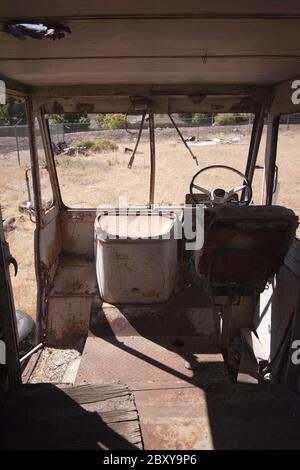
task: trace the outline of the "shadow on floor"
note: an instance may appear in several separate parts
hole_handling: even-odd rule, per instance
[[[1,405],[0,412],[1,426],[0,449],[65,449],[84,449],[93,450],[116,449],[138,450],[142,448],[141,434],[135,405],[127,388],[121,384],[109,385],[90,385],[61,389],[51,384],[34,384],[30,385],[24,385],[12,392]]]

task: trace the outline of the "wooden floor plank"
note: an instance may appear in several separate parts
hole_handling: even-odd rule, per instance
[[[0,449],[128,449],[137,450],[142,448],[142,442],[137,410],[130,392],[127,387],[121,384],[105,385],[86,385],[62,389],[50,384],[37,384],[33,385],[25,385],[12,393],[0,411],[1,429],[6,431],[0,437]]]
[[[23,410],[30,406],[31,411],[36,411],[53,407],[58,408],[84,404],[105,401],[110,399],[129,396],[129,392],[126,386],[117,384],[107,385],[85,385],[73,387],[60,388],[49,384],[29,384],[13,392],[10,396],[7,406],[12,410]]]

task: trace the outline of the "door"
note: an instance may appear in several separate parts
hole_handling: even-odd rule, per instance
[[[9,265],[14,264],[16,275],[17,271],[17,264],[10,253],[8,244],[5,239],[3,228],[1,206],[0,208],[0,393],[3,393],[8,387],[12,387],[21,383],[21,378],[18,347],[18,337],[16,317],[9,270]]]
[[[295,239],[277,275],[268,285],[268,289],[261,295],[259,307],[259,314],[256,320],[256,332],[261,342],[264,346],[265,352],[274,381],[287,383],[291,386],[300,390],[300,363],[297,350],[300,333],[300,232],[298,227]],[[266,204],[281,205],[293,210],[296,215],[300,216],[299,194],[298,192],[300,172],[299,168],[300,156],[299,148],[300,136],[300,101],[295,94],[299,95],[299,86],[300,81],[298,76],[298,80],[292,79],[274,86],[272,102],[269,113],[266,141],[265,165],[265,193],[264,200]]]

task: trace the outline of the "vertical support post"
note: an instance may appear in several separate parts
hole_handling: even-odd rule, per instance
[[[18,123],[16,123],[16,125],[14,126],[15,132],[16,144],[17,154],[18,164],[20,167],[20,152],[19,148],[18,133]]]
[[[32,177],[32,182],[34,197],[34,203],[36,227],[34,234],[34,245],[35,267],[37,286],[37,313],[36,317],[38,336],[38,340],[42,340],[42,330],[41,326],[42,310],[42,300],[41,296],[42,286],[41,286],[43,277],[40,259],[40,233],[42,226],[42,214],[41,195],[39,173],[38,155],[36,142],[35,129],[35,119],[32,101],[31,97],[29,95],[26,99],[26,110],[28,130]]]
[[[31,168],[27,168],[25,172],[25,179],[27,188],[28,198],[28,202],[32,203],[32,199],[31,195],[30,184],[29,176],[28,175],[31,170]]]
[[[10,388],[21,384],[21,376],[18,345],[18,334],[14,303],[9,271],[9,266],[11,258],[8,245],[5,240],[2,222],[2,213],[0,207],[0,263],[1,267],[0,272],[0,320],[2,331],[2,337],[4,341],[5,363],[7,363],[2,366],[7,369],[8,384]]]
[[[155,184],[155,129],[154,116],[152,111],[150,111],[149,118],[149,125],[150,147],[150,186],[149,203],[149,207],[150,207],[154,204]]]
[[[277,145],[279,124],[280,115],[276,116],[269,116],[268,123],[267,135],[265,156],[264,185],[262,199],[262,203],[266,205],[271,205],[272,201],[274,181],[275,170],[277,151]]]
[[[46,120],[42,109],[40,109],[38,115],[38,120],[46,159],[46,163],[48,171],[52,189],[53,195],[53,202],[58,204],[59,208],[63,206],[59,185],[57,173],[55,164],[54,159],[54,155],[52,146],[51,141],[49,124]],[[57,124],[56,129],[60,132]]]
[[[249,181],[251,185],[252,184],[255,167],[257,160],[258,153],[262,135],[264,123],[265,111],[263,107],[262,107],[259,113],[255,115],[249,149],[247,163],[246,167],[245,174]],[[245,200],[244,199],[246,192],[247,191],[243,190],[241,200]]]

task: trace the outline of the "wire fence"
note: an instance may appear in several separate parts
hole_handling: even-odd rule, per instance
[[[27,125],[21,125],[17,124],[12,126],[0,126],[0,155],[5,156],[12,153],[16,155],[18,164],[21,165],[21,161],[26,161],[29,165],[29,148],[28,129]],[[64,123],[51,123],[49,127],[50,127],[51,140],[56,143],[64,141]],[[39,128],[37,126],[35,130],[37,147],[39,151],[43,150],[42,140]]]
[[[223,121],[218,121],[214,114],[204,116],[197,114],[185,116],[183,112],[182,114],[173,114],[175,120],[178,127],[187,128],[209,128],[214,126],[228,128],[241,127],[247,132],[251,132],[254,116],[254,114],[244,115],[242,121],[238,122]],[[22,125],[17,122],[15,125],[10,125],[0,126],[0,154],[15,152],[19,163],[20,163],[22,152],[28,150],[28,130],[27,125]],[[52,143],[57,144],[66,141],[66,136],[70,134],[91,133],[105,131],[99,127],[94,115],[90,115],[89,122],[79,123],[81,122],[58,122],[50,121],[49,125]],[[141,115],[128,115],[126,121],[121,125],[121,129],[136,130],[140,127],[141,119]],[[161,129],[173,128],[168,115],[159,114],[155,116],[155,122],[156,128]],[[281,117],[281,124],[286,124],[288,128],[291,124],[300,124],[300,119],[299,114],[288,114]],[[37,126],[36,131],[36,136],[38,148],[42,148],[40,132]],[[147,119],[143,127],[148,128]]]
[[[131,115],[127,117],[126,123],[122,124],[121,129],[100,129],[94,116],[91,115],[90,121],[82,123],[56,122],[49,122],[51,140],[55,146],[65,141],[72,144],[80,139],[98,137],[102,134],[110,138],[110,133],[114,134],[116,131],[129,130],[138,131],[141,121],[141,116],[137,115]],[[252,129],[254,115],[248,115],[240,122],[232,123],[224,121],[224,123],[216,121],[213,114],[205,116],[195,115],[191,118],[182,114],[174,114],[173,116],[177,126],[180,128],[189,128],[197,140],[204,132],[209,135],[219,132],[228,132],[231,130],[235,130],[244,134],[250,134]],[[0,157],[13,153],[19,165],[24,161],[29,164],[29,153],[28,130],[27,125],[21,125],[17,123],[14,125],[6,126],[0,126]],[[173,126],[168,115],[158,115],[155,116],[155,125],[158,130],[163,130],[166,134],[172,130]],[[285,115],[281,120],[281,124],[286,124],[287,130],[290,125],[300,123],[300,119],[299,115]],[[36,126],[36,137],[37,147],[39,151],[43,151],[42,141],[39,128]],[[145,121],[144,127],[148,128],[148,123]],[[184,130],[184,134],[188,133]]]

